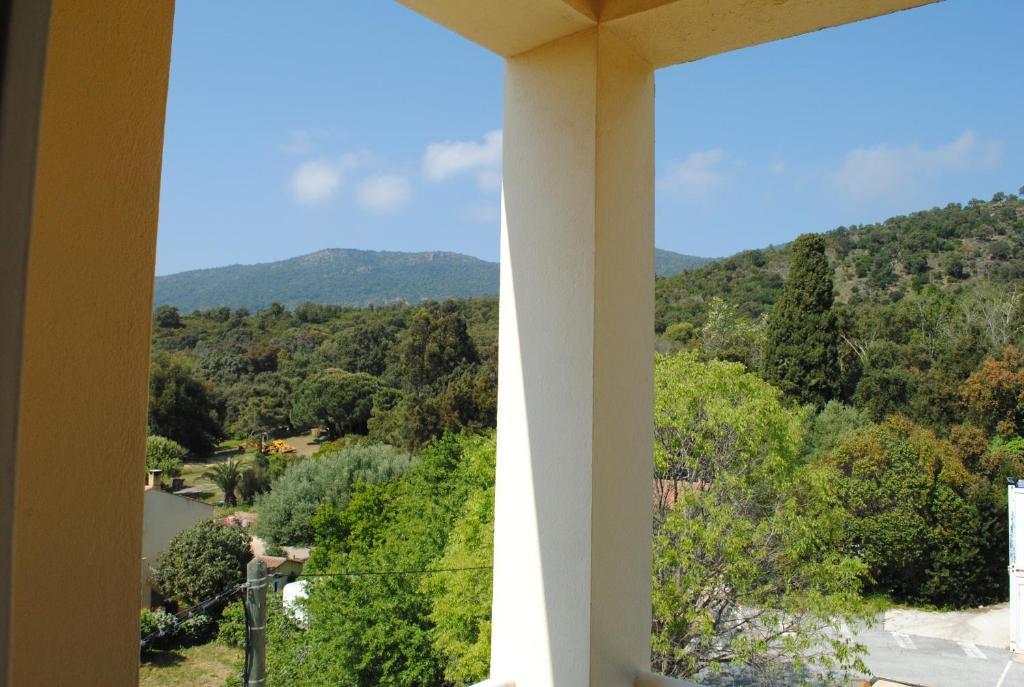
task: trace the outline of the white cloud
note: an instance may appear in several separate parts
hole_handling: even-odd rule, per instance
[[[356,196],[359,205],[365,209],[376,212],[387,213],[395,212],[403,208],[409,201],[411,197],[411,187],[408,180],[403,176],[395,174],[384,174],[370,177],[358,185]]]
[[[672,194],[689,201],[706,201],[716,192],[725,186],[727,179],[721,164],[725,161],[725,153],[720,149],[711,149],[704,151],[694,151],[685,160],[668,162],[666,171],[658,182],[658,189]]]
[[[478,185],[482,189],[492,190],[500,186],[500,172],[502,157],[503,131],[497,130],[485,134],[482,141],[449,141],[433,143],[427,146],[422,159],[422,172],[427,179],[437,182],[462,173],[476,172]]]
[[[342,186],[347,175],[360,164],[360,156],[354,153],[344,155],[334,160],[322,159],[305,161],[298,165],[290,179],[289,186],[295,201],[301,204],[310,204],[325,201],[334,195]]]
[[[325,200],[336,192],[341,184],[341,172],[335,164],[322,160],[314,160],[302,163],[295,170],[290,181],[290,186],[294,199],[300,203],[311,203]]]
[[[780,160],[774,163],[771,168],[773,174],[777,175],[781,175],[785,174],[786,170],[786,163]]]
[[[1002,141],[983,141],[972,131],[966,131],[952,142],[933,148],[924,148],[917,146],[893,146],[883,144],[867,148],[857,148],[848,153],[838,170],[829,176],[830,183],[841,193],[855,200],[862,201],[903,195],[920,187],[924,180],[941,175],[990,169],[999,163],[1003,148]]]

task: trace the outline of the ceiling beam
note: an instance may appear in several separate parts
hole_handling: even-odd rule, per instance
[[[933,3],[939,0],[606,0],[600,15],[603,25],[610,27],[656,68],[664,67],[754,45],[760,44]]]
[[[656,68],[700,59],[704,57],[928,4],[940,0],[397,0],[402,4],[497,54],[508,57],[524,53],[558,39],[601,24],[610,28]]]
[[[461,35],[471,41],[505,57],[521,54],[557,39],[594,26],[598,22],[589,0],[397,0],[402,4]]]

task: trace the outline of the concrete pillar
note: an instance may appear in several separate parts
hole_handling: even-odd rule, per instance
[[[492,663],[492,676],[515,680],[517,687],[624,687],[649,666],[653,369],[653,68],[607,31],[596,27],[511,58],[507,61],[499,351],[498,439]]]
[[[0,686],[133,685],[138,680],[139,602],[144,457],[152,293],[163,135],[173,13],[173,0],[6,0],[5,54],[17,56],[18,73],[4,72],[0,114],[0,199],[4,243],[0,265],[15,268],[2,279],[0,336],[0,474],[4,482],[0,507],[0,566],[11,566],[0,577]]]

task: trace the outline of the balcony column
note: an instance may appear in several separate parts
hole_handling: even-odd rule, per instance
[[[509,59],[506,69],[505,135],[499,350],[498,439],[492,656],[492,676],[514,679],[518,687],[624,687],[649,666],[653,369],[653,68],[605,29],[594,27]]]
[[[4,0],[0,20],[0,48],[4,49],[0,103],[0,484],[0,687],[87,685],[128,687],[138,682],[140,581],[145,436],[153,281],[163,136],[174,0]]]

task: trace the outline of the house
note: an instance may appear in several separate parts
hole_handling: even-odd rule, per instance
[[[492,660],[495,683],[527,687],[621,687],[672,683],[649,674],[651,478],[654,322],[654,71],[659,68],[925,4],[932,0],[400,0],[408,7],[506,59],[500,290],[498,435]],[[0,18],[0,221],[0,557],[0,685],[135,685],[138,678],[138,580],[144,500],[135,480],[144,451],[157,219],[174,0],[5,0]],[[75,479],[68,479],[68,448],[73,446]],[[55,637],[55,619],[75,631]],[[81,441],[102,430],[104,441]]]
[[[162,488],[160,470],[150,470],[147,483],[144,488],[141,572],[141,608],[150,608],[154,600],[155,589],[152,580],[152,572],[157,563],[159,557],[167,548],[173,538],[179,533],[205,520],[212,520],[216,511],[213,506],[185,496],[172,493]]]

